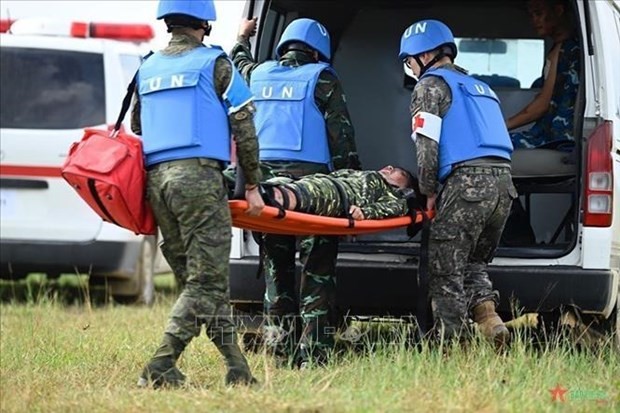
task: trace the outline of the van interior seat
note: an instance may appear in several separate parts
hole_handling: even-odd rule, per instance
[[[512,155],[512,174],[514,179],[538,179],[542,180],[546,179],[555,180],[562,178],[568,178],[576,176],[577,172],[577,167],[572,153],[565,150],[561,150],[549,148],[535,148],[531,149],[516,149]],[[502,111],[505,119],[519,111],[535,98],[541,89],[527,89],[500,87],[495,87],[494,90],[500,99]],[[525,130],[530,128],[532,124],[529,124],[513,131]]]

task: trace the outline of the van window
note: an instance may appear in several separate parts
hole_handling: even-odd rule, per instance
[[[262,62],[267,60],[276,59],[275,48],[280,37],[284,29],[285,17],[286,16],[271,9],[267,13],[263,25],[262,32],[262,36],[259,49],[258,50],[258,61]]]
[[[527,89],[534,87],[540,87],[540,85],[533,85],[535,81],[541,77],[544,59],[544,39],[489,39],[467,38],[455,38],[458,49],[458,53],[455,63],[469,71],[474,76],[479,78],[487,83],[492,87],[520,88]]]
[[[30,129],[76,129],[105,123],[105,99],[103,58],[101,54],[70,51],[27,48],[2,47],[0,57],[0,99],[2,110],[0,116],[1,128]]]
[[[140,56],[136,55],[132,55],[121,54],[119,57],[123,73],[124,84],[128,85],[133,78],[140,65],[142,60]]]

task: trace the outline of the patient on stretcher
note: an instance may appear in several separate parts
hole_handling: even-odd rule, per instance
[[[407,215],[409,211],[408,198],[417,195],[417,179],[406,169],[388,165],[377,171],[369,170],[363,171],[348,169],[339,170],[328,174],[317,174],[309,175],[297,180],[285,177],[276,177],[268,179],[262,184],[263,195],[267,204],[281,209],[331,217],[347,217],[355,220],[391,218]]]

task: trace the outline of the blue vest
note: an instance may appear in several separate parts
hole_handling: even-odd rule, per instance
[[[158,52],[154,54],[143,63],[139,70],[138,79],[138,89],[140,97],[143,147],[147,166],[167,161],[197,157],[202,157],[225,161],[230,161],[230,132],[226,108],[216,92],[214,85],[214,75],[215,59],[225,54],[220,48],[198,47],[182,55],[166,56]]]
[[[451,171],[454,164],[482,157],[497,157],[510,160],[513,148],[500,107],[498,98],[494,91],[485,83],[470,76],[447,69],[439,69],[428,70],[423,76],[439,76],[450,86],[452,97],[452,104],[443,119],[439,145],[439,163],[438,180],[443,183]]]
[[[259,143],[261,160],[286,160],[310,162],[331,165],[331,160],[324,117],[316,105],[314,96],[316,83],[322,70],[334,71],[329,65],[322,63],[307,64],[296,67],[284,66],[275,61],[268,61],[258,66],[251,74],[250,88],[254,96],[256,107],[255,121]]]

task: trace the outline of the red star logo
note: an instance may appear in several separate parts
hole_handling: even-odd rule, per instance
[[[425,120],[419,114],[414,117],[414,124],[413,126],[414,130],[418,128],[419,127],[424,127]]]
[[[551,392],[552,400],[554,403],[556,401],[565,402],[565,395],[568,391],[569,390],[564,388],[560,385],[556,383],[556,387],[549,390],[550,394]]]

